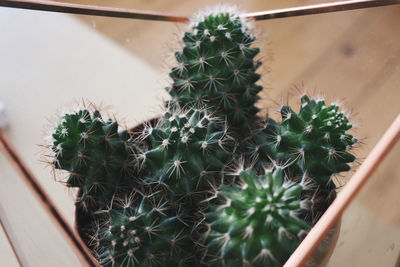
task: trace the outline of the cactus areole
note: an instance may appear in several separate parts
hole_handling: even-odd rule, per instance
[[[164,103],[164,112],[159,118],[132,131],[122,130],[115,119],[106,119],[97,108],[87,107],[63,114],[54,129],[50,146],[53,168],[67,174],[65,186],[79,188],[78,215],[87,219],[77,218],[81,224],[79,231],[101,264],[107,266],[282,266],[315,223],[314,213],[323,213],[326,207],[321,209],[320,199],[329,199],[336,187],[332,180],[333,175],[349,170],[349,164],[356,159],[350,152],[357,141],[349,132],[352,127],[347,115],[334,103],[329,105],[322,99],[313,99],[303,94],[299,113],[286,106],[281,107],[281,121],[260,117],[256,105],[262,87],[256,84],[261,75],[256,72],[261,63],[256,58],[260,48],[254,47],[256,37],[250,33],[250,26],[234,8],[219,7],[214,10],[202,12],[195,16],[188,31],[183,34],[183,48],[175,52],[176,62],[170,73],[172,83],[167,89],[172,98]]]

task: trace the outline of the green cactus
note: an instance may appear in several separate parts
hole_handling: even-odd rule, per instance
[[[170,73],[173,83],[167,90],[173,98],[165,103],[167,110],[155,124],[146,124],[142,133],[133,137],[126,131],[118,131],[118,122],[111,120],[103,120],[99,111],[84,109],[65,114],[52,135],[53,167],[69,172],[66,186],[81,188],[81,201],[91,210],[85,215],[92,216],[91,221],[98,220],[100,225],[93,240],[97,244],[96,253],[103,266],[201,266],[205,264],[212,266],[281,266],[299,244],[317,218],[312,214],[325,210],[319,199],[325,199],[336,188],[331,179],[332,175],[349,170],[349,164],[356,158],[348,152],[357,141],[348,131],[353,127],[337,104],[326,106],[324,100],[310,100],[305,94],[301,99],[300,111],[296,114],[288,105],[281,108],[282,122],[277,122],[268,117],[264,127],[257,127],[264,122],[257,115],[258,110],[255,106],[262,87],[255,84],[261,76],[255,72],[262,63],[255,59],[260,49],[252,47],[256,37],[250,34],[248,23],[236,11],[220,9],[214,12],[199,15],[198,20],[192,23],[192,31],[184,33],[182,50],[174,53],[178,64]],[[245,165],[254,167],[238,174],[232,171],[232,163],[242,158]],[[200,237],[206,227],[208,232]],[[269,165],[275,168],[266,170]]]
[[[142,196],[139,194],[135,193],[128,196],[124,199],[115,199],[111,207],[108,211],[108,217],[98,230],[95,239],[97,243],[97,252],[101,266],[193,266],[194,258],[193,243],[190,239],[190,231],[180,220],[178,215],[169,215],[171,211],[167,202],[155,196]]]
[[[266,170],[264,175],[257,176],[253,170],[242,171],[240,175],[242,182],[241,188],[229,186],[224,186],[219,193],[218,198],[222,204],[212,206],[212,211],[206,214],[209,225],[209,230],[207,240],[207,252],[205,256],[206,263],[212,266],[282,266],[290,255],[294,251],[311,227],[308,223],[298,217],[311,207],[311,200],[300,200],[302,190],[306,188],[308,182],[304,178],[299,184],[285,179],[282,168],[278,167],[273,170]]]
[[[52,136],[54,140],[51,146],[54,153],[53,167],[67,171],[69,175],[66,181],[66,186],[81,188],[82,192],[81,199],[86,205],[93,205],[98,208],[104,207],[111,199],[118,187],[122,188],[127,187],[130,192],[139,180],[134,179],[138,173],[135,159],[136,151],[135,145],[131,142],[129,133],[126,130],[118,132],[118,122],[110,120],[104,121],[99,111],[95,109],[92,113],[87,109],[83,109],[72,113],[68,113],[63,116],[61,121],[57,126]]]
[[[151,141],[151,148],[140,156],[152,175],[143,181],[159,187],[168,194],[168,199],[175,202],[190,218],[195,213],[200,213],[200,206],[208,196],[222,181],[223,173],[228,167],[233,155],[234,144],[225,127],[225,122],[210,114],[205,109],[190,109],[185,111],[168,109],[156,127],[145,127],[142,137]]]
[[[288,170],[292,176],[301,175],[306,172],[313,179],[323,188],[331,190],[336,188],[331,180],[332,175],[341,172],[350,170],[348,163],[353,162],[356,158],[348,152],[358,140],[347,132],[353,127],[344,113],[339,111],[339,105],[333,104],[326,106],[325,102],[321,99],[316,100],[310,99],[304,94],[301,99],[301,104],[300,111],[297,115],[288,105],[281,108],[282,123],[278,123],[270,118],[267,119],[264,129],[253,135],[248,145],[248,153],[251,159],[256,161],[261,169],[264,164],[274,161],[280,164],[284,164],[288,165]]]
[[[232,10],[229,12],[221,10],[220,14],[216,12],[203,16],[199,16],[198,22],[193,23],[191,32],[185,32],[183,39],[184,45],[184,50],[174,53],[179,66],[173,68],[170,74],[174,84],[166,90],[180,106],[208,107],[212,113],[216,111],[219,116],[226,117],[231,127],[242,129],[255,120],[258,110],[254,105],[259,98],[257,94],[261,91],[262,87],[255,84],[261,76],[255,72],[262,62],[254,60],[260,49],[251,47],[255,40],[254,36],[250,34],[247,22]]]

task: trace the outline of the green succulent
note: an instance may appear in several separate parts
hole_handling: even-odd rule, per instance
[[[299,183],[286,179],[282,169],[278,167],[273,170],[266,170],[264,175],[257,176],[253,170],[241,171],[240,176],[242,182],[241,187],[233,186],[225,186],[219,191],[218,196],[220,203],[212,206],[211,210],[207,215],[207,220],[209,224],[209,231],[206,244],[207,250],[205,261],[212,266],[282,266],[290,255],[294,251],[311,227],[306,221],[302,220],[299,216],[305,213],[311,206],[311,200],[301,199],[302,190],[306,188],[308,183],[304,180]]]
[[[178,64],[169,72],[174,84],[166,89],[173,98],[172,102],[176,102],[182,107],[193,106],[197,108],[206,106],[210,110],[228,121],[230,126],[239,129],[243,129],[256,119],[256,114],[258,110],[254,105],[259,98],[258,94],[263,88],[255,84],[261,76],[255,72],[262,63],[254,59],[260,50],[252,45],[256,38],[249,32],[248,23],[236,13],[222,12],[201,17],[198,22],[194,23],[191,31],[185,32],[183,38],[184,46],[182,50],[174,53]]]
[[[193,266],[194,262],[193,242],[190,238],[190,231],[180,220],[178,215],[171,211],[168,202],[158,197],[158,195],[145,196],[135,193],[128,196],[124,199],[115,199],[111,207],[108,211],[108,217],[98,230],[95,238],[97,242],[97,252],[101,266]]]
[[[166,89],[172,98],[164,103],[166,110],[154,123],[144,123],[143,130],[133,136],[127,130],[119,130],[119,123],[112,119],[104,120],[99,111],[85,108],[63,115],[52,135],[52,165],[68,174],[65,185],[80,189],[80,201],[89,211],[84,214],[91,217],[87,221],[97,221],[96,232],[92,240],[96,245],[95,252],[102,266],[281,266],[300,243],[318,217],[314,217],[314,210],[322,214],[336,189],[331,176],[350,169],[349,164],[356,159],[349,151],[359,141],[349,133],[353,126],[345,113],[339,110],[339,104],[326,105],[323,99],[310,99],[307,95],[302,96],[298,114],[288,106],[281,106],[281,122],[268,118],[264,121],[257,114],[259,110],[256,106],[262,87],[256,84],[261,77],[256,71],[262,63],[256,59],[260,49],[252,46],[256,39],[250,32],[249,23],[234,10],[221,8],[216,11],[199,14],[183,37],[183,48],[175,53],[177,64],[169,73],[173,83]],[[252,168],[239,172],[233,170],[234,162],[241,161]]]
[[[61,119],[52,135],[53,139],[51,148],[54,153],[53,166],[57,169],[61,169],[67,171],[68,177],[65,183],[69,187],[76,187],[81,189],[81,201],[90,203],[94,205],[98,208],[104,207],[119,188],[123,189],[125,186],[130,192],[138,183],[138,170],[135,158],[137,151],[136,147],[131,140],[129,134],[126,130],[118,131],[119,126],[117,122],[110,119],[104,121],[98,109],[92,112],[87,109],[83,109],[75,112],[65,114]]]
[[[169,200],[175,202],[177,207],[192,220],[194,214],[200,214],[207,205],[205,201],[213,191],[221,184],[226,170],[232,160],[235,144],[229,135],[224,121],[202,109],[177,110],[171,109],[164,113],[163,117],[155,127],[148,127],[144,129],[142,138],[150,141],[151,148],[140,156],[143,162],[153,175],[143,181],[155,186],[167,194]]]
[[[302,175],[306,172],[309,176],[323,188],[335,189],[335,186],[331,179],[332,175],[351,169],[348,164],[355,160],[355,156],[348,152],[359,141],[347,132],[353,127],[347,117],[343,112],[339,111],[339,104],[326,105],[323,99],[314,100],[303,94],[301,100],[301,105],[299,113],[294,112],[290,107],[284,105],[281,109],[282,122],[280,124],[269,117],[266,121],[265,126],[251,137],[247,145],[249,158],[257,163],[259,168],[272,161],[288,166],[288,170],[292,176]]]

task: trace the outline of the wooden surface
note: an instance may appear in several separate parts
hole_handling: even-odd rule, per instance
[[[56,186],[49,173],[38,161],[41,125],[45,124],[44,118],[54,112],[57,108],[75,98],[88,97],[94,101],[112,104],[122,119],[126,116],[128,126],[155,113],[161,100],[162,88],[168,84],[167,73],[175,41],[184,26],[179,24],[81,16],[71,16],[30,11],[11,11],[0,8],[0,29],[4,37],[0,42],[1,70],[4,75],[0,83],[1,100],[5,103],[12,122],[8,135],[68,219],[72,218],[72,193],[67,194],[60,184]],[[343,100],[344,106],[354,111],[353,121],[358,125],[355,133],[364,143],[357,151],[360,163],[400,111],[400,29],[400,7],[393,6],[356,11],[256,22],[261,38],[257,45],[263,48],[264,63],[262,83],[265,87],[264,98],[260,106],[269,107],[271,115],[278,104],[285,101],[289,94],[289,103],[296,105],[299,92],[294,88],[303,88],[310,93],[318,92],[334,100]],[[400,150],[396,148],[374,178],[365,188],[358,199],[344,214],[341,235],[335,252],[329,266],[390,266],[399,253],[399,246],[400,218],[398,194],[400,186],[400,167],[398,161]],[[214,1],[165,1],[161,0],[141,1],[113,0],[113,6],[188,14]],[[246,1],[245,8],[248,12],[322,2],[318,1],[272,1]],[[89,4],[109,5],[110,1],[96,0]],[[351,174],[337,179],[342,183]],[[77,3],[90,3],[81,1],[70,1]],[[384,261],[388,265],[378,265]],[[239,4],[243,1],[230,1]],[[377,227],[371,232],[372,225]]]
[[[152,116],[160,100],[159,93],[155,91],[158,73],[149,66],[100,34],[87,27],[78,20],[69,15],[0,8],[0,31],[2,35],[0,42],[0,72],[4,74],[0,80],[0,101],[4,104],[10,123],[5,132],[27,165],[33,172],[66,219],[72,225],[74,210],[74,191],[66,189],[63,184],[54,181],[49,166],[44,163],[41,154],[43,150],[39,145],[45,143],[44,137],[54,125],[54,114],[58,111],[70,109],[74,100],[89,99],[97,103],[105,102],[109,105],[117,104],[118,108],[109,108],[109,113],[115,111],[117,118],[124,119],[128,125],[136,124],[138,120],[142,120]],[[5,223],[5,229],[11,236],[19,256],[25,266],[82,266],[79,261],[36,200],[30,193],[21,179],[2,153],[0,153],[0,220]],[[10,266],[16,260],[12,254],[7,253],[10,259],[1,257],[0,266]],[[0,249],[10,251],[1,236]],[[131,73],[143,72],[139,77]],[[134,90],[140,87],[147,91]]]
[[[46,212],[21,179],[11,164],[7,164],[7,159],[0,153],[1,178],[0,197],[0,218],[4,226],[4,230],[8,233],[10,239],[17,253],[19,259],[23,266],[83,266],[74,252],[57,228],[50,219]],[[10,253],[3,261],[7,262],[15,263],[15,255]]]
[[[44,209],[44,213],[48,215],[49,222],[67,243],[67,247],[72,248],[74,254],[78,257],[80,262],[83,262],[86,267],[95,267],[99,266],[98,262],[92,254],[85,243],[81,239],[74,227],[70,225],[61,212],[55,205],[55,202],[51,199],[34,174],[29,169],[24,161],[9,140],[7,136],[1,128],[0,130],[0,150],[5,157],[9,164],[14,170],[24,183],[27,190],[26,191],[34,197],[36,204]],[[15,255],[22,265],[22,262],[9,233],[10,229],[12,232],[12,225],[8,221],[8,217],[4,215],[1,221],[1,226],[5,228],[5,232]]]
[[[399,188],[400,188],[398,159],[400,154],[400,143],[398,143],[390,153],[386,159],[373,175],[359,195],[350,205],[343,215],[343,222],[341,232],[337,245],[329,263],[327,267],[346,266],[361,266],[365,267],[398,266],[399,262],[398,259],[400,252],[400,222],[399,207],[400,203],[399,196]]]
[[[4,261],[1,263],[7,266],[12,267],[16,267],[20,266],[20,265],[11,245],[10,241],[6,235],[5,231],[4,231],[3,227],[0,227],[0,258]]]

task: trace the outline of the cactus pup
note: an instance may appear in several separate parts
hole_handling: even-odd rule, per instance
[[[118,189],[122,190],[127,187],[129,192],[140,182],[137,178],[138,170],[135,158],[137,153],[137,149],[130,138],[129,134],[126,130],[118,131],[119,126],[117,122],[110,119],[105,121],[98,110],[83,109],[73,112],[64,114],[56,127],[55,131],[52,135],[53,139],[51,146],[54,156],[52,164],[56,169],[61,169],[68,172],[68,177],[65,183],[69,187],[81,188],[80,202],[86,206],[92,206],[91,209],[104,208]]]

